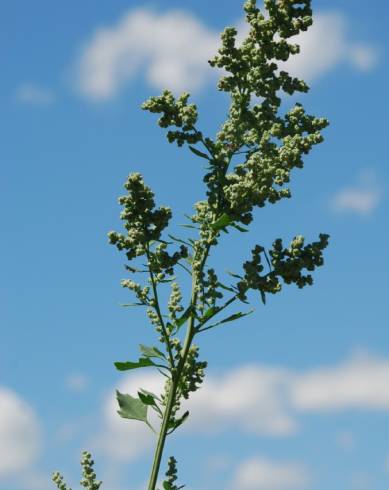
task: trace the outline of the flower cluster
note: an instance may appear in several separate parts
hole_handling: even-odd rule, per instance
[[[181,303],[182,301],[182,294],[179,286],[177,282],[173,282],[171,286],[172,289],[171,292],[168,303],[169,318],[173,321],[173,323],[176,321],[177,317],[177,313],[178,313],[182,312],[184,308],[183,307]]]
[[[166,473],[166,479],[163,483],[163,490],[179,490],[185,487],[183,486],[177,486],[175,483],[177,479],[177,462],[175,458],[174,457],[170,457],[168,461],[168,469]]]
[[[189,350],[186,360],[181,378],[179,382],[179,389],[181,396],[188,400],[189,394],[198,390],[203,381],[205,374],[205,370],[207,366],[207,361],[198,361],[199,353],[199,347],[193,344],[192,345]]]
[[[119,250],[126,250],[126,255],[129,260],[145,254],[147,244],[151,241],[159,240],[162,232],[168,225],[172,215],[170,208],[166,207],[162,207],[155,209],[154,195],[150,188],[145,185],[141,174],[137,173],[133,173],[129,175],[124,187],[128,190],[128,194],[119,198],[119,202],[124,208],[121,214],[121,218],[124,222],[128,234],[124,235],[112,231],[108,234],[110,243],[116,245]]]
[[[64,481],[64,479],[62,475],[58,472],[54,472],[52,476],[52,480],[59,490],[71,490],[71,488],[67,486],[67,485]]]
[[[167,250],[167,244],[164,242],[160,242],[153,253],[150,253],[149,260],[149,267],[152,272],[157,274],[162,272],[171,275],[174,273],[174,266],[182,259],[186,258],[188,255],[188,249],[185,245],[181,245],[178,251],[174,252],[171,256]],[[160,278],[163,280],[163,277]]]
[[[290,180],[290,174],[293,168],[303,168],[302,154],[308,154],[313,146],[323,141],[320,130],[327,125],[327,120],[307,115],[299,103],[286,114],[284,119],[278,118],[268,131],[262,133],[257,150],[249,153],[244,163],[236,165],[234,172],[225,174],[222,190],[222,211],[229,215],[232,219],[247,224],[252,220],[252,211],[254,206],[263,207],[266,202],[274,203],[285,197],[290,197],[289,189],[281,187]],[[275,142],[275,138],[280,138],[283,144],[279,145]]]
[[[199,353],[199,349],[197,345],[192,344],[189,349],[180,377],[177,381],[177,388],[175,400],[172,409],[170,419],[170,426],[174,427],[181,423],[177,414],[181,407],[181,402],[182,398],[189,399],[190,393],[197,391],[202,383],[205,375],[205,370],[207,366],[207,361],[198,361]],[[180,340],[175,338],[171,340],[171,345],[175,353],[174,357],[176,361],[180,362],[182,355],[182,346]],[[167,404],[169,391],[174,380],[170,378],[165,381],[164,393],[161,397],[163,405]]]
[[[255,0],[248,0],[245,5],[247,20],[251,28],[248,36],[238,48],[236,44],[236,28],[226,28],[222,35],[222,44],[218,54],[210,62],[211,66],[223,69],[228,73],[219,80],[219,90],[230,92],[231,103],[228,117],[218,134],[212,148],[213,158],[210,162],[210,171],[203,177],[208,189],[208,200],[219,215],[225,213],[233,219],[248,224],[252,219],[251,210],[257,206],[262,207],[267,202],[274,203],[283,198],[290,197],[290,189],[279,189],[290,180],[290,173],[293,168],[303,168],[302,155],[308,154],[312,147],[324,140],[320,132],[328,125],[328,120],[307,115],[301,105],[297,104],[283,116],[278,115],[281,103],[280,91],[290,94],[307,91],[308,87],[303,81],[290,76],[284,71],[279,71],[277,61],[286,61],[290,56],[299,52],[299,45],[287,43],[286,39],[308,28],[312,21],[312,14],[309,1],[269,0],[264,3],[268,11],[267,17],[257,8]],[[235,164],[233,171],[229,172],[233,157],[243,148],[247,148],[245,161]],[[259,98],[252,104],[253,95]]]
[[[98,481],[93,467],[94,466],[94,462],[90,453],[85,450],[82,454],[81,465],[83,470],[82,474],[83,478],[80,482],[81,485],[88,490],[99,490],[102,483],[101,481]],[[71,490],[64,481],[63,476],[59,472],[55,472],[52,477],[52,480],[55,484],[59,490]]]
[[[269,252],[272,258],[271,262],[274,268],[274,274],[282,278],[286,284],[295,283],[299,288],[303,288],[304,286],[313,284],[313,277],[309,274],[303,276],[302,270],[314,271],[316,267],[322,266],[324,262],[323,257],[323,250],[327,247],[329,238],[328,234],[319,234],[319,241],[314,242],[304,246],[304,237],[300,236],[295,237],[288,248],[284,248],[281,239],[276,240],[273,245],[273,249]]]
[[[304,246],[304,237],[300,236],[295,237],[288,248],[284,248],[281,238],[274,241],[272,249],[268,252],[271,258],[270,261],[265,250],[262,246],[257,245],[252,251],[252,260],[244,262],[244,277],[237,283],[238,295],[239,299],[245,301],[247,291],[251,289],[260,291],[263,300],[265,293],[270,293],[274,294],[280,291],[282,286],[280,281],[281,279],[287,284],[295,284],[300,288],[314,283],[311,274],[304,274],[303,270],[314,271],[316,267],[322,266],[324,262],[323,257],[323,250],[327,247],[329,236],[325,234],[319,234],[319,241],[314,242]],[[262,258],[262,253],[268,262],[268,265],[271,270],[265,274],[261,274],[264,269]]]
[[[82,473],[83,478],[80,483],[81,485],[89,490],[99,490],[100,486],[101,486],[102,482],[96,479],[96,475],[93,468],[94,462],[92,458],[90,453],[84,450],[82,458],[81,464],[83,468],[83,475]]]
[[[167,134],[168,141],[171,143],[176,141],[177,145],[181,146],[186,142],[190,144],[194,144],[201,140],[201,133],[196,131],[195,126],[198,117],[196,104],[188,104],[189,94],[184,92],[176,101],[173,95],[169,90],[165,90],[161,96],[155,96],[150,98],[142,104],[142,108],[153,113],[161,113],[162,115],[158,121],[159,126],[163,128],[174,126],[183,129],[174,131],[169,130]]]
[[[264,15],[256,5],[256,0],[247,0],[244,6],[247,20],[251,30],[239,49],[236,45],[237,30],[232,27],[226,28],[222,35],[222,46],[219,50],[219,54],[210,61],[211,66],[225,69],[230,74],[221,78],[218,86],[220,90],[230,92],[237,91],[243,94],[249,92],[253,93],[257,96],[266,98],[272,104],[279,105],[279,100],[276,96],[276,91],[281,89],[290,94],[296,91],[306,92],[307,87],[304,82],[293,78],[283,71],[277,74],[277,60],[286,61],[291,54],[296,54],[300,51],[297,45],[289,43],[285,40],[307,29],[312,23],[312,13],[309,0],[265,0],[265,7],[268,12],[268,16]]]
[[[204,273],[202,274],[201,289],[199,296],[199,308],[202,312],[204,310],[204,306],[213,307],[216,305],[217,300],[223,298],[223,293],[219,289],[219,283],[217,275],[213,268],[209,268],[205,277]]]

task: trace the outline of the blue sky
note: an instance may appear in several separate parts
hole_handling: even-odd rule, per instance
[[[139,170],[156,194],[157,202],[173,207],[175,231],[195,202],[203,197],[201,162],[186,150],[169,145],[153,116],[140,110],[141,102],[165,88],[190,91],[200,111],[200,126],[212,136],[225,116],[228,100],[214,89],[217,78],[205,63],[218,46],[218,33],[227,25],[242,26],[241,2],[171,1],[50,2],[14,0],[3,5],[0,31],[1,85],[0,207],[2,230],[0,385],[0,489],[29,490],[51,488],[50,473],[59,468],[76,489],[79,478],[79,453],[86,448],[94,453],[97,470],[107,490],[144,490],[151,459],[152,437],[136,422],[125,422],[115,415],[114,388],[135,392],[138,387],[158,387],[159,381],[149,371],[127,377],[114,371],[113,362],[136,357],[138,343],[152,343],[154,336],[142,312],[119,307],[130,299],[119,283],[125,275],[123,256],[107,244],[107,231],[120,228],[118,197],[128,173]],[[313,241],[321,231],[331,235],[325,266],[315,273],[315,286],[301,291],[288,287],[264,306],[253,295],[254,315],[199,338],[202,356],[209,361],[208,382],[192,399],[193,420],[168,445],[167,452],[179,459],[179,472],[188,489],[267,490],[384,490],[389,484],[389,336],[386,310],[389,236],[387,224],[389,172],[387,167],[388,5],[383,2],[341,1],[319,0],[312,3],[317,17],[313,28],[301,40],[302,54],[288,66],[292,73],[307,78],[312,92],[299,98],[309,113],[327,117],[332,124],[325,131],[325,140],[306,160],[305,170],[293,173],[292,199],[259,211],[249,235],[228,237],[212,261],[221,270],[238,266],[257,242],[268,245],[279,236],[288,240],[298,233]]]

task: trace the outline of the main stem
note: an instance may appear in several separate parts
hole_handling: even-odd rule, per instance
[[[153,464],[148,487],[148,490],[155,490],[156,486],[162,457],[168,431],[169,427],[169,422],[175,401],[178,384],[186,361],[189,350],[195,334],[195,318],[192,314],[189,319],[189,320],[181,358],[177,366],[176,371],[172,377],[172,381],[169,392],[166,407],[164,413],[154,456]],[[196,305],[197,299],[197,284],[196,277],[200,277],[201,273],[197,276],[193,273],[191,300],[191,305]],[[209,253],[210,245],[208,245],[204,252],[204,255],[201,264],[200,271],[202,271]]]

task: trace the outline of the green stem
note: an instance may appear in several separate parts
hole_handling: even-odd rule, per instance
[[[168,333],[167,333],[162,314],[160,308],[157,288],[155,280],[154,275],[149,265],[149,273],[152,286],[155,303],[155,307],[154,308],[157,313],[161,327],[163,336],[164,337],[167,350],[169,357],[171,368],[174,368],[174,359],[172,351],[170,346]],[[150,252],[147,244],[146,252],[148,263],[150,265]]]
[[[166,407],[164,413],[155,453],[152,470],[149,483],[148,490],[155,490],[161,462],[164,447],[169,427],[169,423],[175,402],[177,389],[179,382],[186,360],[195,332],[194,325],[194,316],[191,316],[189,322],[185,340],[182,352],[182,356],[178,365],[177,370],[174,376],[172,376],[172,381],[169,392]],[[194,295],[194,299],[196,299],[196,295]]]
[[[177,387],[177,380],[172,379],[172,383],[170,389],[166,406],[156,447],[152,469],[149,483],[148,490],[155,490],[161,462],[161,460],[165,443],[168,429],[168,425],[174,404]]]
[[[171,383],[166,406],[163,417],[154,457],[153,464],[148,487],[148,490],[155,490],[159,472],[162,456],[169,428],[169,423],[175,402],[178,385],[180,380],[193,339],[196,333],[195,324],[195,316],[192,314],[189,319],[188,326],[180,360],[175,371],[172,374]],[[194,275],[192,282],[191,305],[196,305],[197,299],[197,283],[196,278]],[[200,267],[200,272],[203,269],[211,246],[209,244],[204,251],[204,255]]]

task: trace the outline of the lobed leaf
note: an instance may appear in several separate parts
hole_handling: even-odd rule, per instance
[[[165,355],[157,348],[153,346],[151,347],[146,346],[142,344],[140,344],[140,349],[142,353],[145,357],[150,358],[154,357],[162,359],[166,359]]]
[[[129,361],[125,362],[115,362],[114,364],[117,370],[121,371],[125,371],[130,370],[146,367],[156,366],[156,364],[150,359],[146,357],[142,357],[136,362]]]
[[[130,395],[126,394],[122,394],[118,391],[116,391],[117,399],[120,409],[118,413],[122,418],[131,419],[142,421],[147,423],[147,406],[139,398],[135,398]]]

